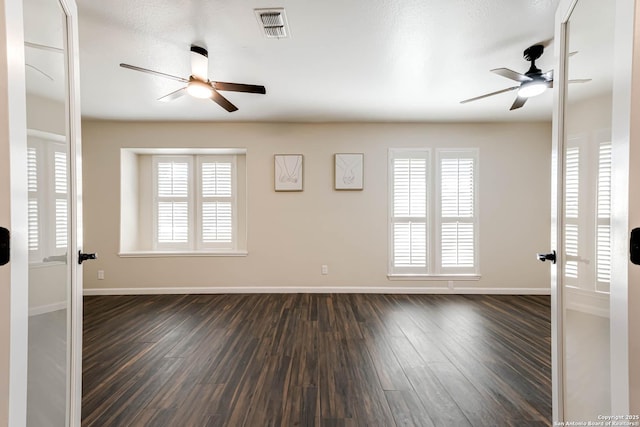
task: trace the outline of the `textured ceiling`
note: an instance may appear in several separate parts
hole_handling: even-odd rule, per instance
[[[557,0],[366,0],[337,1],[281,0],[276,2],[204,0],[111,0],[107,2],[77,0],[79,11],[82,112],[85,117],[133,120],[287,121],[465,121],[551,120],[552,96],[551,91],[531,100],[520,110],[507,111],[516,95],[512,92],[462,105],[458,101],[513,86],[514,82],[489,72],[491,68],[506,67],[524,73],[529,65],[522,57],[522,51],[529,45],[552,38]],[[226,92],[225,96],[240,108],[238,112],[228,113],[211,101],[184,97],[171,103],[160,103],[156,99],[180,87],[182,83],[120,68],[122,62],[183,77],[190,75],[189,46],[193,43],[203,45],[209,49],[209,77],[214,80],[266,85],[267,95],[258,95]],[[266,7],[285,7],[292,37],[284,39],[266,39],[262,33],[253,10]],[[553,67],[553,48],[549,48],[537,63],[544,72]]]

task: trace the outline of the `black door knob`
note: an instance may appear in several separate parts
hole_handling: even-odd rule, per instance
[[[550,253],[545,254],[539,253],[537,255],[537,259],[542,262],[549,261],[551,261],[554,265],[556,262],[556,252],[555,250]]]
[[[93,260],[97,259],[97,253],[84,253],[81,251],[79,251],[78,254],[78,263],[81,264],[85,261],[88,260]]]
[[[0,227],[0,266],[7,264],[10,260],[10,234],[9,230],[3,227]]]

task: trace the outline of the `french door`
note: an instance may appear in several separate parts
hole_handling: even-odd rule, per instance
[[[606,422],[612,416],[629,415],[628,302],[626,270],[628,266],[628,224],[625,220],[630,188],[639,184],[629,181],[628,157],[630,105],[628,95],[621,87],[630,83],[631,49],[623,50],[622,46],[632,45],[634,0],[601,1],[597,0],[561,0],[557,11],[555,41],[558,58],[554,82],[555,87],[552,199],[552,246],[557,250],[556,263],[552,268],[552,306],[553,422]],[[620,12],[630,8],[631,14]]]
[[[29,303],[26,426],[61,426],[80,425],[81,371],[81,329],[82,283],[81,268],[78,261],[81,235],[79,114],[78,106],[75,8],[73,0],[23,0],[27,139],[26,155],[27,171],[28,213]]]

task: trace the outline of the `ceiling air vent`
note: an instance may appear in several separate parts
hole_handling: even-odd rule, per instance
[[[278,8],[276,9],[255,9],[255,13],[263,32],[267,38],[286,38],[289,34],[285,12],[283,8]]]

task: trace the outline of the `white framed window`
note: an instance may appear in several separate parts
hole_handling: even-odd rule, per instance
[[[161,155],[153,155],[152,159],[153,181],[153,248],[157,250],[195,251],[210,250],[237,250],[237,215],[236,160],[235,156],[199,155],[183,155],[179,156]]]
[[[430,149],[389,149],[389,187],[390,205],[389,240],[390,244],[389,265],[389,276],[399,275],[416,276],[477,275],[479,270],[477,257],[478,245],[477,184],[478,149],[464,149],[452,150],[436,149],[434,157]]]
[[[39,131],[29,130],[28,135],[27,158],[28,206],[28,239],[29,259],[31,263],[39,263],[47,261],[54,257],[58,259],[66,254],[68,245],[68,175],[67,154],[63,136]]]

